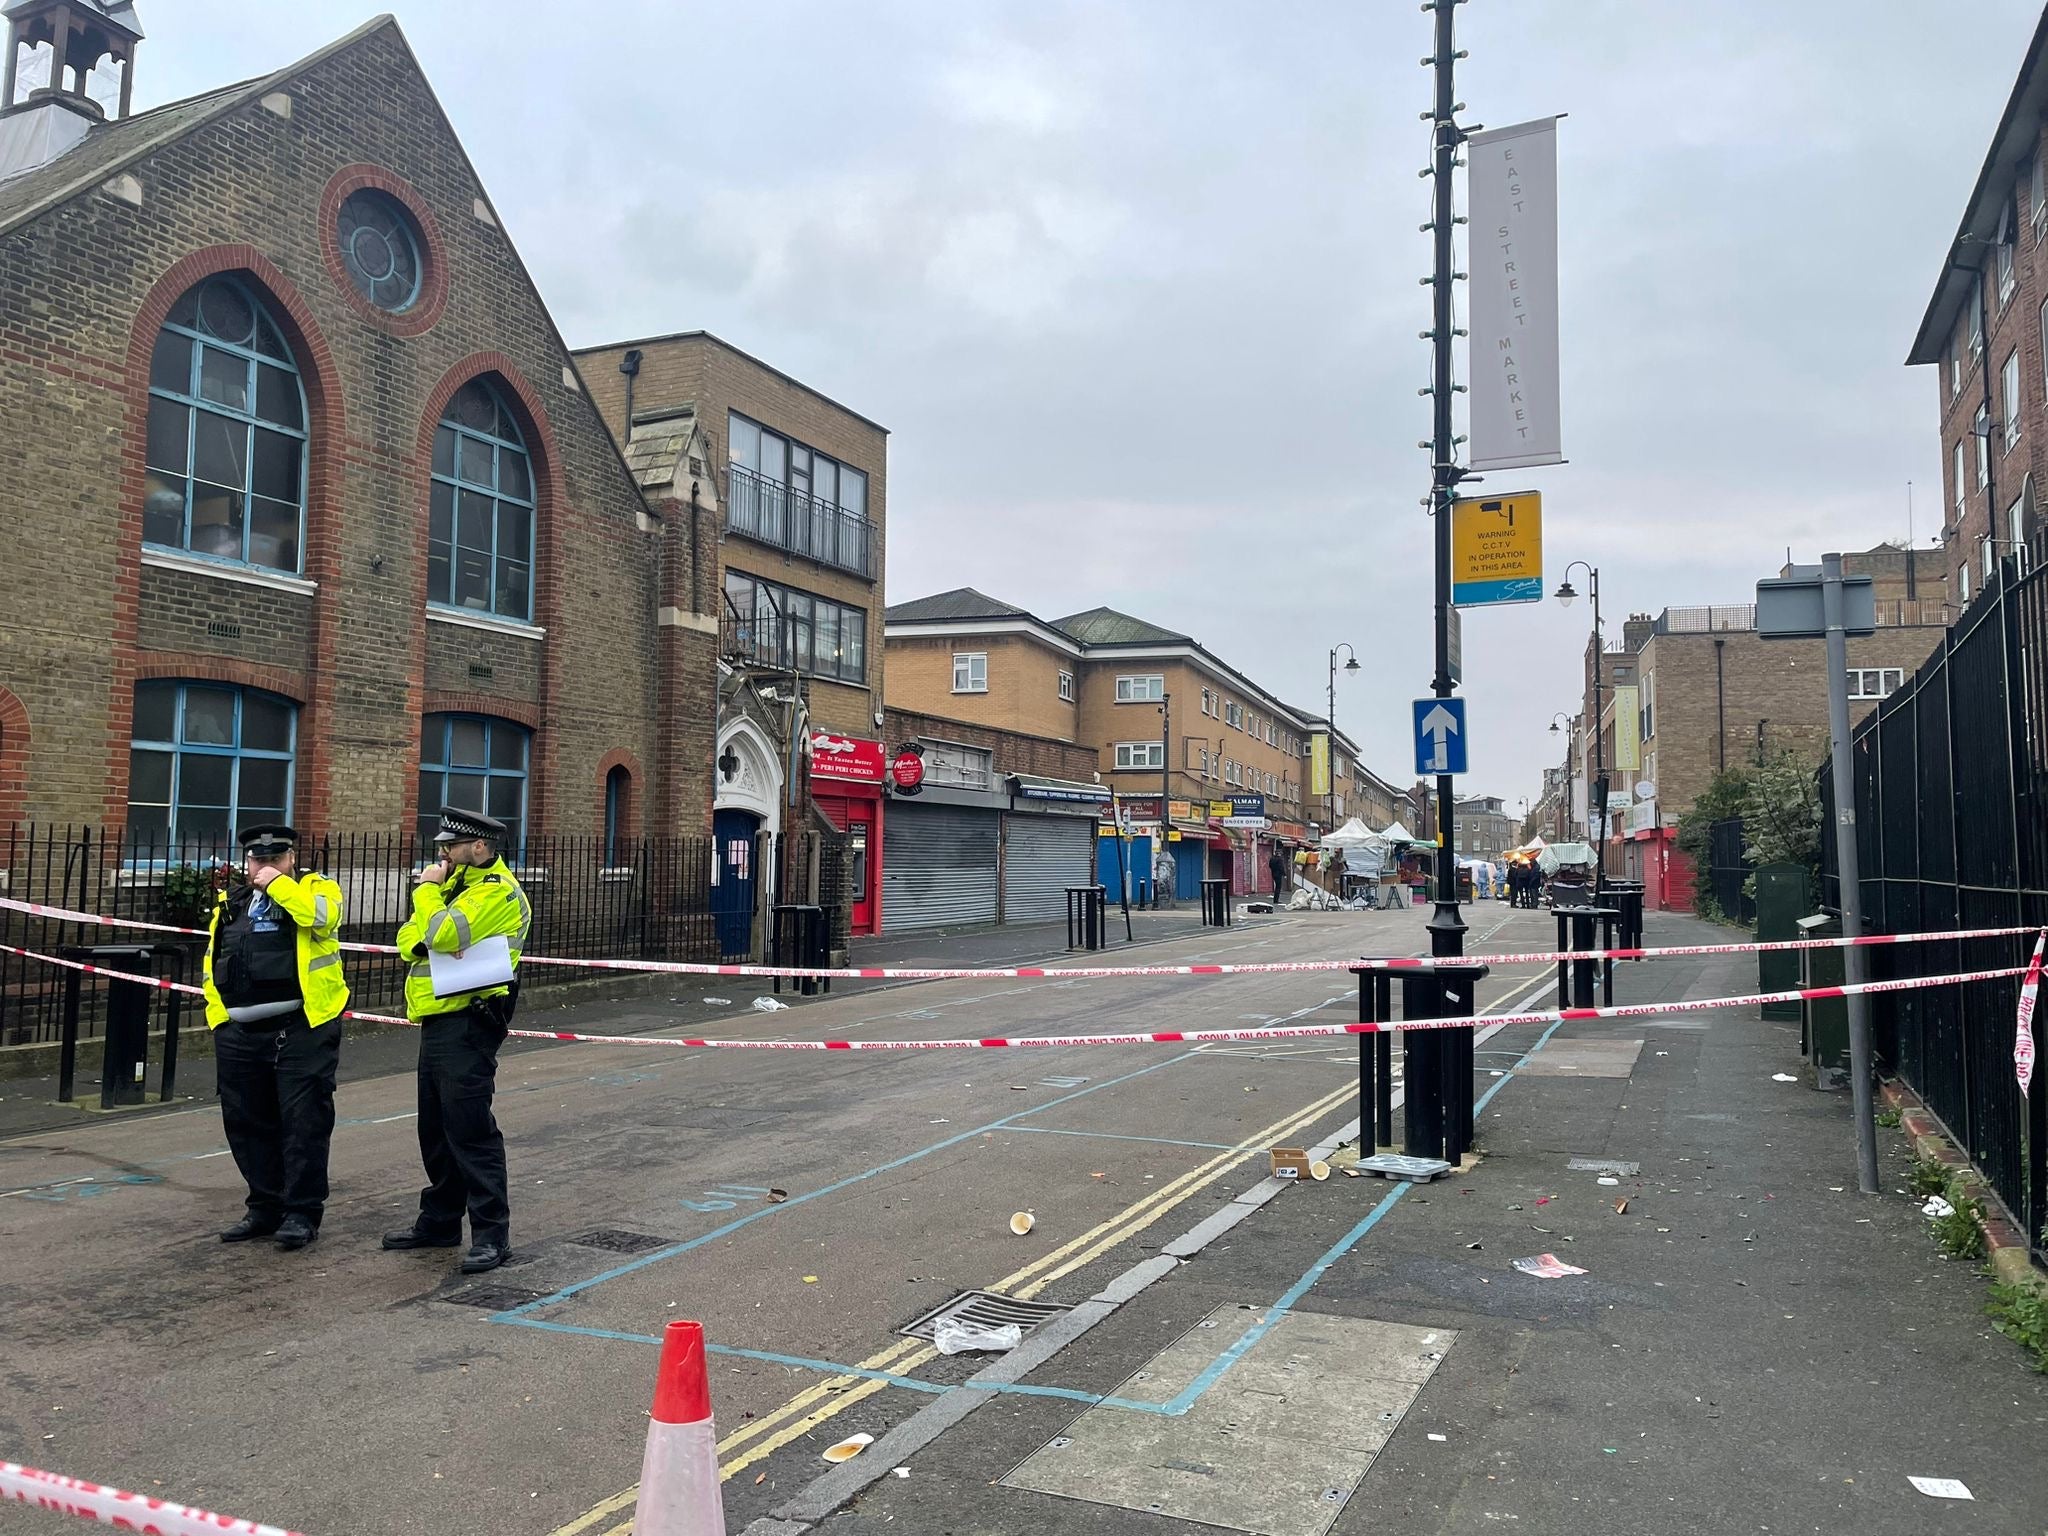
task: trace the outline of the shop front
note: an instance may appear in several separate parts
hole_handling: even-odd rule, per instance
[[[1010,775],[1011,804],[1004,815],[1001,855],[1001,913],[1003,921],[1060,921],[1065,915],[1067,889],[1091,883],[1095,876],[1093,857],[1098,817],[1109,812],[1110,792],[1099,786],[1031,775]]]
[[[883,743],[816,730],[809,741],[811,798],[832,826],[847,835],[851,900],[849,932],[856,936],[876,934],[881,909],[883,852],[883,782],[887,765]]]
[[[994,791],[991,755],[985,750],[922,738],[905,744],[891,761],[887,775],[889,794],[882,843],[880,931],[886,934],[997,922],[1000,915],[1002,814],[1009,798]]]
[[[1199,900],[1201,883],[1208,875],[1208,852],[1212,837],[1206,818],[1207,803],[1176,800],[1169,803],[1168,845],[1173,855],[1175,867],[1175,887],[1173,893],[1176,900],[1190,902]]]
[[[1159,800],[1155,797],[1114,797],[1112,818],[1099,828],[1096,877],[1114,905],[1126,897],[1133,906],[1149,905],[1154,887],[1154,851],[1159,830]]]
[[[1233,893],[1252,896],[1270,888],[1270,876],[1265,867],[1267,851],[1266,836],[1272,825],[1266,814],[1264,794],[1241,794],[1211,803],[1211,819],[1229,836],[1230,856],[1229,862]]]

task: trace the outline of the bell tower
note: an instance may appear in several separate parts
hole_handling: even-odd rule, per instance
[[[94,68],[119,63],[121,70],[117,116],[125,118],[131,111],[134,51],[142,36],[131,0],[9,0],[2,13],[7,25],[7,51],[0,93],[0,181],[40,167],[73,149],[93,127],[107,120],[105,108],[87,92]],[[48,58],[48,83],[22,90],[20,79],[23,58]]]

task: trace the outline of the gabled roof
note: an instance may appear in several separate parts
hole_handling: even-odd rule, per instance
[[[935,622],[992,619],[1033,619],[1027,611],[967,586],[888,607],[885,617],[888,622]]]
[[[0,183],[0,237],[69,200],[92,190],[132,163],[281,86],[292,77],[338,53],[385,26],[397,25],[387,13],[273,74],[232,85],[94,127],[78,146],[44,166]]]
[[[1108,607],[1099,607],[1054,621],[1054,627],[1068,634],[1085,645],[1195,644],[1191,637],[1165,629]]]
[[[1908,365],[1939,362],[1956,330],[1960,313],[1997,244],[2001,222],[2014,205],[2014,179],[2036,150],[2048,101],[2048,70],[2041,67],[2048,56],[2048,8],[2044,11],[2027,49],[1956,234],[1947,251],[1928,306],[1908,356]]]

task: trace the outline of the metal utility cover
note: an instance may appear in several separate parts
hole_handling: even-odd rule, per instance
[[[1639,1057],[1643,1041],[1638,1039],[1582,1038],[1578,1039],[1553,1039],[1530,1057],[1518,1070],[1521,1076],[1563,1078],[1628,1078]]]
[[[668,1246],[675,1240],[666,1237],[617,1229],[601,1229],[566,1238],[565,1241],[573,1245],[622,1254],[647,1252]]]
[[[950,1317],[971,1325],[993,1329],[1015,1323],[1027,1337],[1038,1324],[1071,1310],[1068,1306],[1043,1302],[1025,1301],[991,1292],[977,1291],[962,1293],[896,1331],[903,1336],[933,1340],[939,1321]]]
[[[1184,1415],[1172,1416],[1105,1404],[1089,1408],[1064,1432],[1001,1480],[1004,1486],[1268,1536],[1324,1536],[1457,1336],[1455,1332],[1295,1311],[1285,1316],[1200,1391]],[[1228,1305],[1219,1309],[1115,1389],[1118,1399],[1165,1405],[1196,1386],[1266,1313]]]
[[[543,1293],[519,1288],[500,1285],[475,1285],[434,1298],[448,1304],[499,1311],[511,1310],[539,1299]]]

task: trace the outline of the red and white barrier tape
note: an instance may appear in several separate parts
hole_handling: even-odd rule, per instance
[[[166,1536],[297,1536],[278,1527],[219,1514],[0,1460],[0,1504],[15,1503],[91,1520],[120,1530]]]
[[[804,1051],[900,1051],[1067,1046],[1174,1044],[1354,1035],[1470,1027],[1473,1018],[1375,1023],[1279,1024],[1263,1027],[1064,1036],[917,1040],[782,1040],[718,1039],[644,1035],[623,1036],[526,1029],[510,1029],[508,1037],[562,1042],[681,1048]],[[1492,1021],[1542,1025],[1563,1020],[1635,1018],[1782,1002],[1829,999],[2018,977],[2028,970],[2023,966],[1704,999],[1525,1012],[1499,1016]],[[123,979],[160,990],[199,993],[201,988],[163,978],[138,977],[107,968],[0,944],[0,951],[84,972]],[[419,1028],[415,1021],[349,1009],[344,1018]]]
[[[1346,972],[1358,970],[1419,971],[1475,965],[1550,964],[1571,961],[1638,960],[1987,939],[2040,933],[2039,924],[1981,929],[1790,940],[1564,951],[1505,952],[1448,958],[1402,957],[1142,966],[972,967],[815,967],[523,956],[522,965],[729,978],[928,981],[963,980],[1150,978]],[[119,918],[0,898],[0,908],[54,920],[202,937],[205,931]],[[396,946],[350,942],[340,948],[355,953],[398,955]]]

